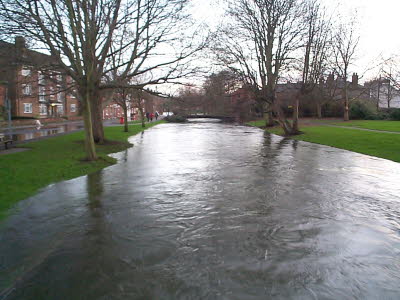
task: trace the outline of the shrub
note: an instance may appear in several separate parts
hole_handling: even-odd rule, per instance
[[[173,115],[171,116],[167,116],[164,120],[171,123],[182,123],[187,122],[187,118],[183,117],[185,116],[177,115]]]
[[[343,105],[341,101],[331,101],[324,103],[321,108],[323,117],[343,117],[343,113],[344,113],[343,109]]]
[[[379,115],[377,113],[373,108],[362,102],[355,102],[351,103],[350,107],[349,114],[350,119],[369,120],[374,120],[379,119]]]
[[[389,114],[389,117],[391,120],[400,121],[400,109],[398,108],[396,109],[392,109]]]

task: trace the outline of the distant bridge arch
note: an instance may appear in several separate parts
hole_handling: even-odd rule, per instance
[[[202,115],[193,114],[189,114],[184,116],[188,119],[198,118],[197,119],[201,118],[202,119],[219,119],[225,122],[234,122],[235,120],[235,118],[231,116],[212,115],[208,115],[200,114]]]

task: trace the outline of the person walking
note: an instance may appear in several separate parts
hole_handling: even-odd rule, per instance
[[[150,120],[150,114],[151,113],[147,112],[146,113],[147,122],[151,121]]]
[[[159,114],[157,110],[155,113],[156,122],[158,119]]]
[[[152,112],[150,115],[150,119],[152,123],[154,116],[154,115]]]

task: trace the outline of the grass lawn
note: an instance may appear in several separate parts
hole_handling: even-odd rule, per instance
[[[347,126],[352,127],[362,128],[369,129],[377,130],[388,131],[400,132],[400,121],[391,121],[371,120],[356,120],[358,121],[353,121],[336,123],[335,125]]]
[[[252,126],[261,128],[265,127],[266,123],[266,121],[264,120],[258,120],[254,121],[251,121],[245,124]]]
[[[73,178],[94,172],[115,163],[115,159],[107,156],[107,154],[118,152],[132,146],[126,141],[129,137],[143,131],[143,127],[136,125],[131,125],[128,133],[123,132],[123,126],[108,127],[104,127],[106,138],[111,141],[105,145],[97,145],[96,148],[99,156],[99,160],[95,162],[87,162],[83,161],[85,154],[83,141],[84,135],[83,131],[64,135],[43,140],[20,145],[18,147],[30,148],[31,150],[12,154],[0,155],[0,219],[6,215],[7,210],[13,206],[17,201],[24,199],[36,193],[39,189],[52,183]],[[149,128],[163,122],[163,121],[146,124],[146,128]]]
[[[299,129],[305,134],[291,137],[293,139],[305,141],[334,147],[347,150],[391,160],[396,162],[400,162],[400,134],[372,132],[342,128],[325,126],[307,126]],[[280,135],[283,135],[283,131],[280,127],[275,127],[267,130],[272,133]],[[251,122],[249,125],[260,124]],[[396,121],[387,121],[391,123]]]

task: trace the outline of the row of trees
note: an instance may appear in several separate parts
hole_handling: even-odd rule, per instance
[[[344,109],[344,119],[348,121],[349,100],[347,79],[349,75],[349,69],[354,61],[359,38],[356,32],[355,19],[344,23],[340,20],[333,20],[322,7],[318,0],[237,0],[228,2],[228,15],[231,21],[221,28],[218,40],[214,48],[218,61],[238,74],[249,84],[253,86],[258,102],[262,103],[267,114],[267,126],[273,126],[275,117],[287,135],[299,134],[298,118],[299,114],[299,103],[301,99],[312,93],[325,75],[332,72],[345,80],[343,97]],[[278,83],[295,78],[300,84],[293,106],[293,121],[289,123],[276,98]]]
[[[255,117],[256,104],[252,100],[252,94],[251,90],[245,88],[243,92],[239,95],[240,101],[235,101],[234,93],[245,85],[240,76],[236,73],[226,69],[207,76],[206,77],[201,87],[187,86],[179,89],[176,97],[170,100],[169,104],[171,108],[175,113],[182,114],[194,114],[199,113],[208,115],[229,117],[237,119],[239,121],[244,121]]]
[[[35,42],[37,46],[45,49],[56,59],[57,67],[74,80],[71,89],[76,90],[81,105],[85,128],[85,143],[88,161],[97,159],[94,142],[103,143],[105,138],[102,122],[102,99],[115,99],[116,95],[134,94],[146,90],[150,92],[150,86],[171,82],[195,72],[196,67],[190,67],[193,55],[204,47],[204,40],[199,40],[199,32],[193,29],[191,21],[187,14],[187,6],[190,0],[0,0],[0,31],[10,36],[22,35]]]

